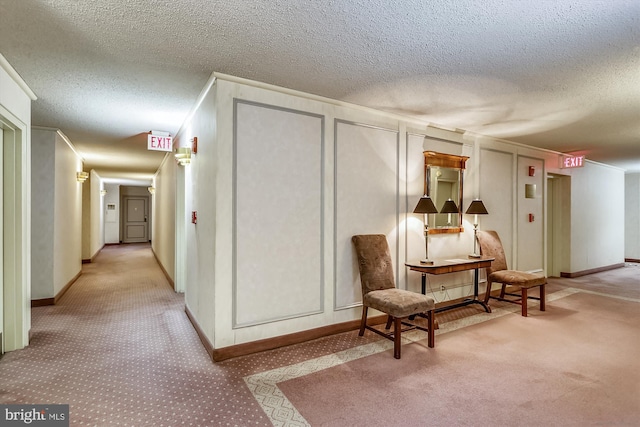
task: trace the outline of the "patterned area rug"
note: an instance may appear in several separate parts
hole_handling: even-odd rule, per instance
[[[354,331],[213,364],[184,313],[184,298],[169,286],[147,245],[106,246],[93,264],[83,264],[83,274],[56,305],[32,309],[32,339],[29,347],[5,354],[0,360],[0,403],[69,404],[71,426],[216,426],[323,425],[409,425],[405,420],[419,420],[419,424],[478,425],[490,419],[495,426],[507,416],[490,408],[507,407],[526,415],[502,425],[540,425],[550,411],[582,389],[599,395],[583,394],[594,411],[591,421],[577,413],[575,419],[561,421],[565,425],[594,425],[598,419],[611,426],[614,420],[640,422],[637,418],[613,418],[617,414],[627,414],[629,400],[638,403],[638,362],[627,357],[638,355],[637,305],[638,277],[621,268],[619,272],[593,275],[593,281],[553,280],[548,311],[542,314],[534,304],[527,319],[520,318],[517,305],[497,309],[490,315],[471,307],[440,314],[435,349],[428,349],[420,333],[407,334],[401,361],[392,358],[391,343],[368,331],[363,338]],[[595,281],[616,290],[615,283],[626,283],[627,300],[604,297],[568,289],[565,284],[586,288]],[[551,354],[537,355],[533,351],[546,351],[549,339],[555,343]],[[555,371],[534,370],[536,363],[557,367]],[[486,402],[488,416],[475,409],[478,401]],[[510,383],[520,384],[520,394],[508,394]],[[624,372],[612,390],[610,374]],[[550,404],[542,410],[538,405],[544,395]],[[503,360],[514,363],[522,369],[505,368]],[[568,330],[561,326],[568,320],[573,322]],[[565,390],[561,397],[552,391]],[[500,378],[505,384],[494,384]]]

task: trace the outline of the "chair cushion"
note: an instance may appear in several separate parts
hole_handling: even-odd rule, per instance
[[[547,283],[547,278],[543,275],[536,274],[512,270],[502,270],[491,273],[489,277],[490,282],[508,284],[524,288],[539,286]]]
[[[398,318],[407,317],[414,314],[426,312],[435,308],[435,302],[433,298],[425,295],[405,290],[395,288],[393,289],[388,289],[371,291],[363,296],[363,303],[364,305],[378,310]]]

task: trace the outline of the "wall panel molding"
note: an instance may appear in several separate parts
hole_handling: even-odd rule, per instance
[[[233,329],[322,313],[324,309],[324,120],[323,115],[266,104],[237,99],[234,102],[233,162],[234,166],[233,211]]]
[[[357,264],[351,242],[351,236],[357,234],[386,234],[396,271],[396,282],[399,277],[399,231],[400,216],[399,173],[400,147],[398,130],[339,119],[334,119],[334,126],[334,310],[342,310],[361,305],[361,289]]]

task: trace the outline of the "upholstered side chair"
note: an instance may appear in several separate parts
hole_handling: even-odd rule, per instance
[[[401,359],[401,334],[403,330],[403,325],[408,327],[404,331],[417,328],[428,332],[428,346],[433,349],[435,342],[435,302],[433,298],[422,294],[396,288],[391,257],[387,240],[385,235],[354,235],[352,239],[357,256],[361,282],[363,299],[363,308],[359,336],[363,336],[366,328],[394,342],[394,358]],[[367,325],[367,315],[369,307],[387,314],[386,332]],[[428,323],[426,327],[409,322],[408,318],[417,315],[426,318]],[[393,323],[393,331],[389,330]]]
[[[543,275],[508,269],[504,250],[500,239],[496,231],[478,231],[477,236],[481,254],[494,257],[495,258],[490,267],[486,268],[487,282],[487,290],[485,294],[484,302],[488,303],[490,298],[521,305],[521,312],[522,316],[527,317],[528,313],[527,306],[528,299],[540,300],[540,311],[546,311],[546,290],[547,278]],[[502,285],[499,297],[491,296],[491,288],[493,283],[499,283]],[[528,295],[528,290],[535,287],[539,287],[539,298]],[[507,285],[516,289],[511,292],[507,292]],[[505,295],[517,298],[505,298]],[[520,290],[520,294],[514,293],[518,290]]]

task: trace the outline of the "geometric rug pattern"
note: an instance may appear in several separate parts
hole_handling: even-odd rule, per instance
[[[274,426],[284,426],[289,427],[310,425],[285,396],[277,386],[279,382],[287,381],[381,352],[387,351],[393,348],[393,342],[386,339],[380,339],[379,341],[355,347],[333,354],[309,360],[290,366],[286,366],[269,371],[251,375],[244,378],[250,390],[269,418]],[[492,313],[481,313],[453,321],[442,323],[436,332],[437,336],[476,324],[484,322],[506,315],[520,312],[520,306],[509,305],[504,307],[492,309]],[[402,334],[403,345],[413,342],[424,341],[427,337],[427,333],[419,330],[412,330]],[[554,293],[547,296],[547,301],[551,302],[580,291],[571,287]],[[401,363],[391,359],[389,363]]]

